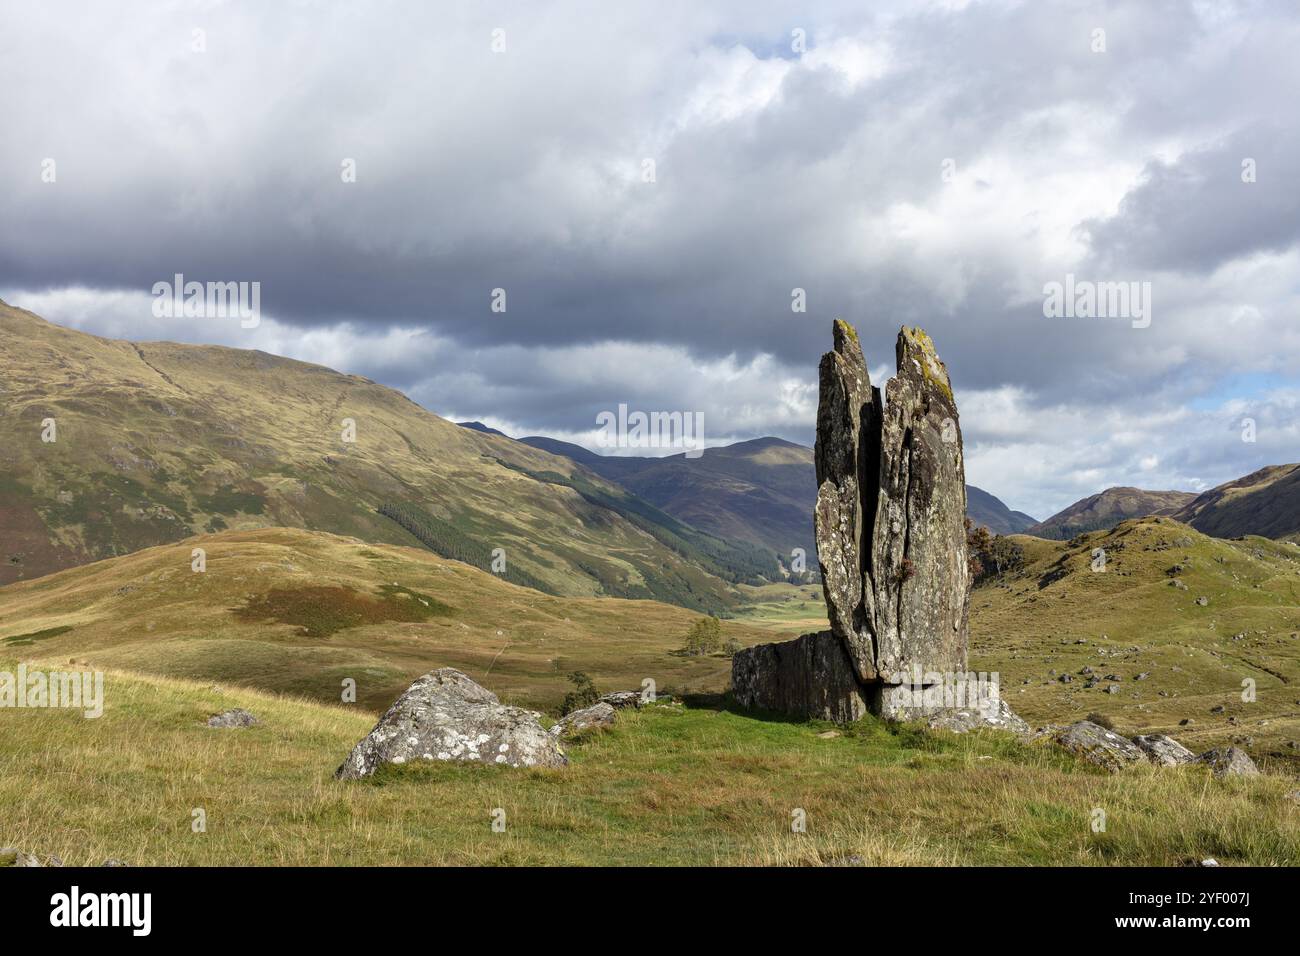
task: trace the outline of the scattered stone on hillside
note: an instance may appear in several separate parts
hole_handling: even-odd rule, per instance
[[[1184,718],[1179,721],[1179,726],[1188,726],[1194,723],[1194,720],[1190,718]]]
[[[1061,746],[1088,761],[1111,772],[1117,772],[1125,767],[1146,760],[1144,751],[1131,741],[1086,719],[1070,725],[1056,735],[1055,740]]]
[[[241,708],[234,708],[208,718],[207,727],[218,728],[245,728],[257,725],[261,722],[250,712]]]
[[[1197,762],[1207,765],[1211,770],[1214,777],[1219,778],[1234,776],[1252,777],[1261,775],[1258,768],[1246,752],[1236,747],[1214,748],[1202,754],[1197,758]]]
[[[835,730],[827,730],[816,735],[820,739],[834,739],[841,736],[840,732]]]
[[[108,858],[99,865],[102,867],[128,867],[127,863],[121,860],[114,858]]]
[[[859,682],[843,644],[832,631],[823,631],[806,635],[791,641],[758,645],[737,653],[733,659],[732,678],[732,695],[739,707],[844,723],[859,720],[869,712],[869,690]]]
[[[1208,711],[1212,714],[1220,714],[1224,713],[1226,709],[1224,705],[1217,705],[1213,707]]]
[[[629,707],[640,708],[643,703],[642,693],[636,691],[606,693],[600,696],[599,701],[616,709],[620,709]]]
[[[929,718],[927,724],[929,728],[946,730],[957,733],[962,733],[981,728],[989,728],[1009,731],[1021,737],[1030,737],[1033,732],[1029,725],[1010,708],[1006,701],[999,697],[990,699],[984,702],[984,706],[942,711]]]
[[[1111,694],[1115,694],[1119,692],[1118,685],[1110,684],[1104,688],[1104,693]]]
[[[1202,867],[1218,867],[1221,865],[1213,858],[1206,858],[1201,860],[1199,865]]]
[[[14,847],[0,848],[0,868],[15,867],[34,867],[38,868],[42,866],[37,857]]]
[[[1134,681],[1143,681],[1149,679],[1150,673],[1148,672],[1141,672],[1134,677]]]
[[[530,767],[561,767],[568,763],[557,737],[543,729],[535,712],[501,704],[496,696],[454,668],[443,668],[421,676],[400,696],[336,771],[338,779],[354,779],[370,775],[383,763],[401,764],[418,760],[462,761]]]
[[[551,733],[563,737],[576,736],[591,731],[611,727],[615,724],[617,717],[615,708],[610,703],[598,702],[592,706],[571,712],[565,716],[551,728]]]
[[[1175,740],[1163,734],[1137,735],[1131,739],[1147,756],[1152,763],[1164,766],[1176,766],[1196,761],[1196,754]]]
[[[1195,603],[1198,605],[1203,607],[1208,605],[1209,601],[1208,597],[1202,596],[1196,599]]]
[[[733,659],[733,689],[738,703],[802,717],[853,721],[870,709],[891,717],[889,686],[913,686],[918,672],[954,674],[966,671],[970,582],[966,558],[964,464],[961,435],[949,377],[928,335],[919,329],[901,329],[896,344],[896,375],[886,385],[885,398],[872,385],[855,329],[838,319],[833,326],[833,348],[821,360],[815,462],[818,489],[813,522],[831,630],[783,644],[742,649]],[[844,653],[830,652],[835,641]]]

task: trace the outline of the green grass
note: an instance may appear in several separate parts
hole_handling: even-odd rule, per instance
[[[1083,864],[1185,865],[1210,855],[1226,864],[1293,865],[1300,863],[1300,826],[1284,780],[1212,781],[1204,770],[1139,768],[1116,777],[1095,772],[1052,749],[989,732],[957,737],[864,720],[831,740],[818,737],[829,725],[765,720],[704,706],[661,705],[621,714],[616,728],[569,747],[571,766],[558,771],[436,764],[388,770],[369,781],[337,782],[331,774],[375,718],[370,712],[189,682],[111,673],[106,678],[106,712],[96,721],[63,711],[8,711],[0,749],[0,842],[77,866],[116,857],[134,864],[183,865],[538,864],[674,865],[679,864]],[[264,722],[248,731],[218,731],[202,725],[207,716],[233,706],[247,707]],[[1090,814],[1098,806],[1107,812],[1107,832],[1093,833]],[[489,824],[495,808],[506,811],[506,832],[494,833]],[[192,810],[207,813],[207,833],[191,832]],[[806,813],[806,833],[790,830],[795,810]]]

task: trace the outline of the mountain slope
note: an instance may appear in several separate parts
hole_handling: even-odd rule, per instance
[[[1049,539],[1066,540],[1081,532],[1109,529],[1130,518],[1171,514],[1196,497],[1193,493],[1178,491],[1150,491],[1129,487],[1112,487],[1100,493],[1084,498],[1043,521],[1024,529],[1025,533]]]
[[[984,526],[996,534],[1012,534],[1023,533],[1038,521],[1027,514],[1009,509],[1001,500],[977,487],[966,485],[967,514],[976,525]]]
[[[1112,529],[1085,533],[1068,543],[1021,536],[1025,566],[973,589],[971,599],[971,670],[1001,671],[1002,696],[1029,722],[1062,724],[1100,711],[1123,733],[1167,733],[1197,752],[1228,743],[1245,748],[1255,760],[1300,770],[1300,753],[1290,743],[1300,740],[1300,714],[1295,705],[1300,674],[1300,545],[1255,536],[1235,542],[1209,537],[1166,516],[1126,520]],[[1242,699],[1245,679],[1254,681],[1255,700]],[[1099,548],[1107,555],[1101,571],[1094,570],[1094,553]]]
[[[444,545],[482,568],[488,566],[494,549],[503,548],[509,578],[560,593],[664,599],[699,609],[723,610],[737,600],[729,581],[747,580],[764,560],[776,574],[776,560],[697,535],[691,540],[620,487],[583,473],[587,493],[564,482],[579,471],[570,460],[498,436],[459,427],[424,410],[398,392],[366,379],[259,352],[216,347],[109,340],[60,327],[0,303],[0,542],[0,584],[210,531],[277,526],[327,530],[381,543]],[[43,420],[55,420],[55,442],[42,442]],[[411,517],[405,524],[379,511]]]
[[[518,439],[527,445],[565,456],[612,481],[617,482],[675,517],[722,537],[750,541],[770,547],[786,558],[794,547],[802,547],[810,557],[816,554],[811,515],[817,493],[812,449],[776,438],[763,438],[705,450],[697,460],[678,455],[663,458],[599,455],[575,444],[542,436],[532,436]],[[968,512],[973,521],[999,534],[1021,533],[1037,522],[1032,516],[1012,511],[992,494],[967,485]]]
[[[1172,515],[1203,532],[1217,537],[1230,538],[1248,534],[1261,535],[1272,538],[1300,538],[1300,463],[1268,467],[1202,493]]]

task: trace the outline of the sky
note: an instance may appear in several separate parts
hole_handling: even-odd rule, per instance
[[[0,298],[61,324],[112,337],[209,343],[261,349],[372,377],[452,420],[478,419],[514,435],[547,434],[599,448],[598,414],[619,408],[701,413],[708,445],[768,435],[813,443],[819,361],[836,316],[856,323],[876,385],[892,371],[894,338],[903,324],[927,328],[950,371],[960,411],[968,480],[1039,519],[1110,485],[1201,490],[1269,465],[1300,460],[1300,56],[1300,9],[1292,2],[765,2],[281,2],[0,2]],[[152,289],[179,273],[188,281],[260,283],[260,324],[246,329],[234,316],[156,317]],[[1053,311],[1047,289],[1135,282],[1129,304]]]

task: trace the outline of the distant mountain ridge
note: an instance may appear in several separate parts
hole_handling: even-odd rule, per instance
[[[999,499],[993,495],[974,486],[967,485],[967,514],[976,525],[984,526],[996,534],[1014,534],[1025,533],[1029,528],[1037,523],[1037,519],[1023,512],[1013,511]]]
[[[1206,534],[1223,538],[1232,538],[1247,534],[1256,534],[1272,538],[1300,540],[1300,463],[1266,467],[1241,478],[1225,483],[1196,496],[1171,516]]]
[[[811,561],[816,553],[811,516],[817,495],[813,448],[775,437],[763,437],[705,450],[699,458],[689,460],[682,454],[663,457],[599,455],[580,445],[545,436],[526,436],[517,441],[565,457],[618,484],[675,517],[712,534],[757,543],[776,551],[785,561],[794,547],[802,547]],[[1032,516],[1012,510],[990,493],[967,485],[968,511],[973,521],[999,534],[1020,533],[1037,521]],[[464,428],[496,432],[480,422],[461,422]]]
[[[1067,540],[1082,532],[1111,529],[1124,520],[1155,515],[1170,515],[1197,497],[1194,493],[1178,491],[1151,491],[1130,487],[1112,487],[1074,503],[1056,514],[1026,529],[1025,533],[1049,539]]]

